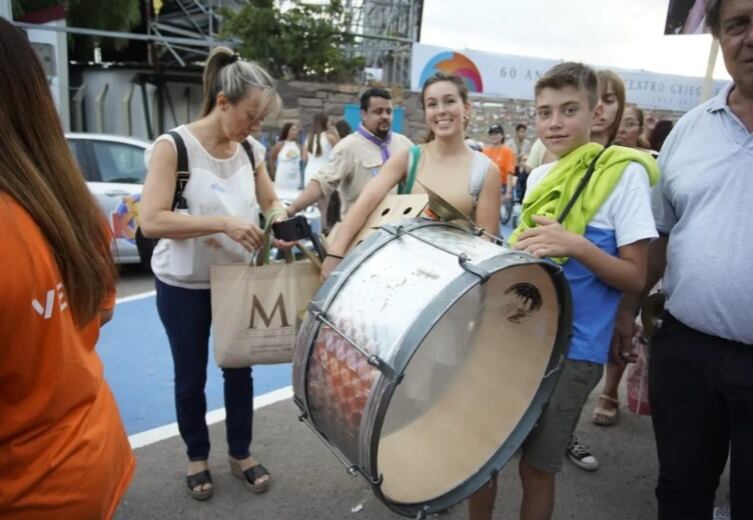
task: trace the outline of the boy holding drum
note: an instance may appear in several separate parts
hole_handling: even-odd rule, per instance
[[[616,311],[622,292],[638,292],[645,283],[649,240],[657,236],[649,200],[649,186],[658,181],[658,166],[649,155],[618,146],[607,147],[590,142],[591,124],[603,108],[598,102],[598,80],[595,72],[584,64],[568,62],[553,66],[536,84],[536,130],[538,136],[559,161],[537,167],[530,175],[520,223],[509,241],[514,248],[561,263],[571,289],[573,304],[573,334],[559,380],[549,403],[523,445],[519,468],[523,492],[520,516],[521,520],[550,520],[554,509],[555,475],[560,471],[570,434],[575,427],[587,398],[602,376],[603,365],[607,362]],[[470,520],[491,519],[497,488],[496,477],[469,499]],[[613,355],[627,354],[614,351]]]

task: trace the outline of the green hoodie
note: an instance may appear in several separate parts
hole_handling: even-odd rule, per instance
[[[523,206],[519,225],[514,231],[509,240],[510,245],[514,245],[523,231],[536,226],[531,217],[537,215],[556,220],[574,194],[579,183],[591,162],[603,149],[602,145],[595,143],[587,143],[577,148],[561,158],[548,173],[526,196]],[[641,164],[648,173],[649,183],[652,187],[659,179],[659,170],[655,159],[645,152],[621,146],[609,146],[598,159],[592,177],[564,221],[563,226],[569,231],[583,235],[588,224],[601,206],[607,199],[618,182],[629,163],[634,162]],[[566,257],[551,259],[559,263],[567,262]]]

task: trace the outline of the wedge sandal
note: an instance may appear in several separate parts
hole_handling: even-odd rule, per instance
[[[257,494],[266,492],[270,485],[271,481],[271,476],[267,469],[261,464],[257,464],[245,470],[242,469],[240,461],[231,457],[229,460],[230,467],[233,475],[242,480],[250,491]],[[261,484],[255,484],[256,481],[263,476],[268,476],[269,478]]]
[[[186,481],[191,497],[199,501],[209,500],[213,494],[213,485],[207,489],[202,489],[200,488],[207,484],[212,484],[212,479],[209,470],[204,470],[198,473],[186,476]]]

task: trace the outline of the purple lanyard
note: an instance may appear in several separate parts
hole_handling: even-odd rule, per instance
[[[376,145],[380,148],[381,156],[383,163],[384,163],[389,159],[390,155],[388,147],[391,141],[392,132],[389,132],[384,140],[379,139],[367,130],[361,125],[357,129],[358,133],[372,143]]]

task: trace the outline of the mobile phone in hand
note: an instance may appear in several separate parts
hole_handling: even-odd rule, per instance
[[[302,215],[297,215],[285,220],[273,223],[272,228],[275,238],[288,242],[292,242],[309,238],[312,234],[310,227],[306,218]]]

